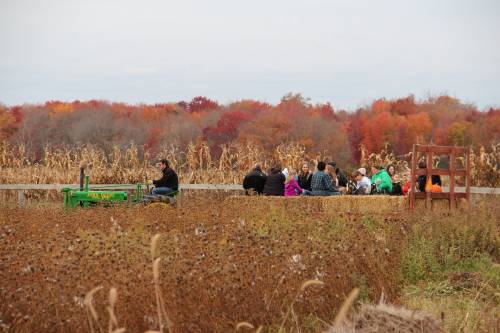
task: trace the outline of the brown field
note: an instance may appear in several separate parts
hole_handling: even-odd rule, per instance
[[[173,325],[172,332],[233,332],[238,322],[246,321],[262,328],[264,332],[298,332],[319,332],[332,322],[345,298],[357,286],[360,291],[354,305],[376,301],[383,295],[388,302],[425,309],[437,317],[444,317],[443,326],[453,332],[487,332],[496,326],[494,313],[500,310],[498,266],[500,241],[498,219],[500,211],[496,201],[482,203],[471,211],[455,213],[420,213],[414,215],[396,210],[392,213],[386,209],[368,214],[351,206],[320,204],[313,197],[271,205],[262,198],[241,200],[220,200],[196,199],[184,201],[182,208],[152,207],[79,209],[71,211],[51,208],[16,209],[4,208],[0,209],[0,325],[5,332],[90,332],[84,297],[90,290],[101,285],[103,289],[95,293],[93,302],[103,331],[107,331],[109,317],[106,309],[110,287],[116,287],[118,294],[115,312],[119,327],[125,327],[128,333],[159,329],[150,247],[150,239],[159,232],[159,281],[167,313]],[[449,297],[440,288],[473,305],[457,308],[456,303],[437,303],[436,297]],[[312,278],[322,281],[325,285],[313,285],[300,292],[301,285]],[[446,287],[428,287],[446,280]],[[466,273],[474,278],[463,282],[461,276]],[[467,266],[460,264],[468,260],[477,260]]]

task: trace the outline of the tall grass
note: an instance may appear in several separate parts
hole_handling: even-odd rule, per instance
[[[98,146],[90,145],[85,145],[75,148],[64,147],[58,148],[46,146],[40,159],[36,159],[32,156],[28,156],[24,145],[11,145],[0,141],[0,183],[75,183],[78,179],[78,168],[84,166],[93,183],[135,183],[158,177],[159,171],[155,164],[162,158],[168,159],[171,165],[177,172],[184,183],[240,183],[246,173],[258,163],[265,169],[269,168],[276,163],[295,168],[304,160],[311,160],[299,144],[285,144],[277,146],[273,151],[265,151],[252,144],[224,146],[220,156],[217,160],[212,159],[210,148],[206,143],[191,144],[183,151],[177,146],[164,146],[156,156],[150,156],[149,152],[133,144],[125,148],[114,146],[111,152],[107,153]]]
[[[153,157],[150,152],[132,143],[127,147],[114,146],[109,153],[94,145],[84,145],[77,147],[60,147],[46,146],[39,158],[28,154],[25,144],[11,145],[5,142],[0,142],[0,183],[76,183],[78,179],[78,168],[84,165],[93,183],[135,183],[158,177],[158,171],[154,164],[161,158],[167,158],[179,175],[183,183],[240,183],[247,172],[257,163],[261,164],[265,170],[278,163],[285,167],[300,169],[301,162],[308,161],[313,167],[319,159],[333,160],[335,156],[325,156],[308,152],[299,143],[280,144],[270,151],[251,143],[245,144],[234,144],[223,146],[219,159],[213,159],[210,148],[206,142],[193,143],[183,149],[176,145],[164,146]],[[471,178],[474,186],[498,186],[500,182],[500,143],[489,147],[489,152],[483,147],[471,153]],[[374,164],[385,166],[394,163],[401,176],[408,173],[411,154],[397,156],[387,147],[378,153],[370,153],[361,145],[361,160],[359,165],[340,165],[347,173],[361,166],[367,167]],[[463,165],[463,158],[457,161]]]
[[[481,202],[472,210],[460,214],[436,213],[421,215],[413,226],[411,236],[401,255],[400,274],[404,288],[402,300],[411,307],[424,309],[443,319],[445,328],[451,332],[494,332],[497,324],[496,317],[500,310],[500,266],[498,262],[500,258],[500,229],[498,223],[499,208],[495,197]]]

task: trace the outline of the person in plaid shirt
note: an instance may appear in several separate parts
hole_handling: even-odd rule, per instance
[[[325,162],[319,161],[317,167],[318,170],[312,177],[311,185],[312,189],[312,195],[317,196],[325,196],[338,195],[341,193],[336,189],[334,188],[331,177],[324,171],[326,166]]]

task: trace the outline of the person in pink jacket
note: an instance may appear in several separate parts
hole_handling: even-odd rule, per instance
[[[286,177],[285,186],[285,196],[296,196],[302,193],[302,190],[298,184],[297,180],[295,178],[295,174],[293,170],[288,171],[286,168],[283,172],[284,173]]]

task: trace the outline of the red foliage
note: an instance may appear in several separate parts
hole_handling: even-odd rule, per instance
[[[22,107],[20,106],[15,106],[10,108],[10,111],[14,118],[15,118],[16,124],[19,124],[23,119]]]
[[[329,104],[331,103],[327,103],[325,104],[319,105],[314,108],[314,111],[318,113],[321,117],[323,117],[327,119],[337,119],[336,115],[335,115],[333,107]]]
[[[161,128],[156,127],[152,127],[149,131],[148,135],[144,143],[145,148],[150,149],[151,149],[157,146],[160,140],[160,136],[162,132]]]
[[[405,98],[398,99],[391,103],[392,104],[391,108],[391,112],[394,114],[405,116],[413,114],[417,112],[418,110],[417,106],[415,103],[414,97],[415,96],[411,95]]]
[[[203,131],[204,135],[207,140],[215,145],[219,145],[223,143],[227,143],[235,140],[238,136],[241,125],[245,123],[254,118],[255,118],[255,114],[253,115],[247,112],[239,111],[231,111],[223,114],[217,123],[216,127],[206,127]]]
[[[470,144],[487,146],[500,140],[500,109],[494,107],[481,113],[476,107],[449,96],[432,97],[422,101],[416,101],[413,95],[393,100],[382,98],[352,113],[344,111],[336,112],[329,103],[314,105],[299,94],[288,94],[276,105],[250,100],[243,100],[223,106],[214,101],[202,96],[195,97],[189,102],[131,105],[123,103],[110,103],[96,100],[67,102],[49,101],[41,105],[26,105],[3,108],[0,126],[3,139],[18,142],[28,139],[34,153],[42,152],[44,143],[59,145],[80,143],[84,140],[101,145],[123,144],[133,141],[154,151],[164,144],[173,143],[183,145],[203,139],[208,140],[213,149],[223,144],[252,141],[270,149],[283,142],[300,142],[312,154],[328,154],[332,156],[343,156],[345,164],[352,157],[355,164],[359,159],[359,147],[362,143],[369,151],[379,151],[388,143],[397,154],[408,153],[414,143],[432,143],[444,145],[456,145]]]
[[[361,110],[356,111],[349,119],[346,129],[347,135],[350,143],[353,156],[357,162],[360,158],[360,152],[359,148],[365,136],[363,129],[365,126],[365,118]]]
[[[220,108],[219,107],[218,103],[207,98],[205,97],[199,96],[194,98],[193,98],[191,102],[187,105],[187,110],[192,113],[193,113],[210,110],[214,110],[218,108]]]

